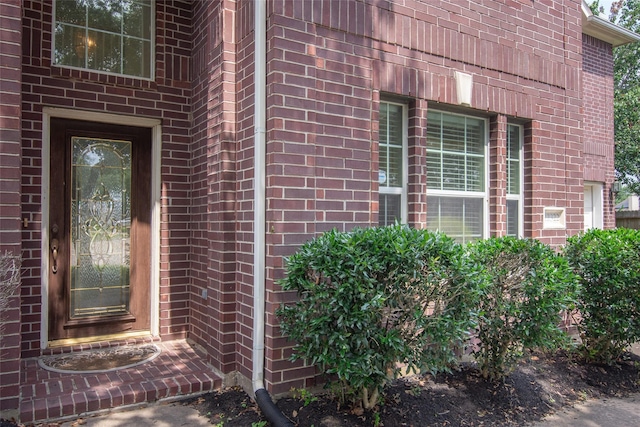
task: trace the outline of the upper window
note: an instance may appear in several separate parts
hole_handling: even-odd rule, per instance
[[[522,126],[510,124],[507,127],[507,236],[521,237],[523,235],[522,224],[523,211],[522,206],[522,198],[523,190],[522,185],[523,181],[522,142],[522,136],[523,130]]]
[[[469,241],[484,238],[486,234],[486,148],[487,142],[486,123],[484,119],[429,110],[427,132],[427,229],[438,230],[463,243]]]
[[[380,102],[379,143],[379,226],[391,225],[397,222],[406,222],[406,160],[406,134],[405,105],[399,104]]]
[[[54,21],[54,45],[53,64],[86,69],[115,74],[147,78],[152,78],[153,38],[154,31],[153,8],[152,0],[57,0],[55,4]]]

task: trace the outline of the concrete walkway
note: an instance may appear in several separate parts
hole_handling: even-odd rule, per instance
[[[571,408],[563,410],[547,417],[542,421],[531,425],[531,427],[633,427],[640,426],[640,395],[634,395],[626,398],[611,398],[592,400],[581,403]]]
[[[192,407],[169,402],[168,404],[158,404],[145,407],[136,407],[129,410],[108,413],[61,423],[60,427],[121,427],[125,426],[146,427],[179,427],[183,426],[187,427],[213,427],[207,418],[200,415],[197,410]]]
[[[542,421],[538,423],[534,423],[531,427],[601,427],[636,427],[640,426],[640,394],[636,394],[626,398],[605,398],[585,401],[570,408],[567,408],[547,417]],[[640,356],[640,343],[636,343],[627,350]]]

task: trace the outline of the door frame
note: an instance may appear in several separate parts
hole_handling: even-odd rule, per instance
[[[604,199],[603,195],[604,187],[603,183],[599,182],[584,180],[583,187],[585,191],[589,188],[592,195],[591,204],[592,202],[592,227],[590,228],[602,229],[604,225]],[[583,228],[585,228],[586,224],[584,220],[586,209],[585,201],[583,198]]]
[[[121,115],[50,107],[43,107],[42,169],[41,205],[42,209],[41,234],[41,279],[42,283],[41,326],[41,350],[52,346],[65,345],[74,343],[95,341],[100,338],[75,339],[55,341],[50,341],[48,336],[49,316],[49,287],[48,272],[50,267],[48,254],[49,250],[49,186],[51,137],[50,133],[51,119],[56,118],[71,119],[102,123],[150,128],[152,132],[151,139],[151,222],[151,265],[149,290],[150,304],[150,330],[133,333],[137,335],[159,336],[159,301],[160,255],[160,201],[161,179],[161,121],[157,119]],[[117,336],[130,336],[125,333]]]

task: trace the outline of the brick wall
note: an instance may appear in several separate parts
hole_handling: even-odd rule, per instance
[[[612,45],[584,34],[582,43],[583,53],[583,78],[584,122],[584,172],[585,180],[602,183],[604,187],[604,195],[603,224],[605,228],[611,228],[616,226],[615,211],[615,201],[609,199],[609,190],[614,180],[614,120],[613,99],[614,95],[613,76],[613,56]]]
[[[189,304],[190,250],[189,237],[190,177],[190,97],[191,8],[189,3],[177,0],[156,2],[156,77],[154,81],[135,79],[51,66],[51,38],[52,4],[51,0],[24,0],[23,4],[22,119],[22,215],[30,220],[29,226],[22,230],[24,269],[22,293],[22,357],[32,357],[40,354],[40,322],[42,295],[40,263],[41,221],[42,211],[47,208],[41,204],[42,185],[47,185],[48,178],[42,176],[43,107],[47,106],[161,119],[162,123],[162,145],[160,316],[160,332],[163,337],[184,336],[188,331]]]
[[[21,51],[20,44],[22,33],[20,0],[11,0],[0,5],[1,24],[0,29],[0,75],[2,79],[0,86],[0,254],[8,253],[19,256],[21,252],[21,187],[20,183],[21,167],[20,132],[21,106]],[[20,316],[19,297],[17,294],[8,304],[8,310],[1,313],[4,329],[0,334],[0,411],[18,408],[20,356],[20,329],[19,324]]]
[[[247,293],[236,277],[251,274],[251,266],[236,259],[252,249],[235,241],[251,231],[236,227],[236,211],[240,202],[236,154],[236,52],[234,26],[237,12],[235,2],[206,1],[193,3],[193,71],[192,85],[193,97],[192,164],[191,259],[192,281],[190,320],[189,329],[192,337],[207,349],[211,363],[225,374],[236,369],[236,357],[250,357],[246,349],[238,356],[240,343],[235,338],[240,328],[245,336],[251,336],[245,325],[241,328],[241,320],[249,314],[238,312],[242,292]],[[251,207],[243,207],[249,212]]]
[[[413,226],[423,226],[426,210],[424,132],[427,108],[449,109],[490,119],[492,131],[490,161],[492,189],[490,195],[491,229],[494,234],[504,234],[505,190],[499,179],[505,175],[503,150],[505,123],[511,119],[525,124],[525,234],[556,246],[583,227],[583,202],[581,56],[581,4],[580,0],[535,2],[454,1],[426,2],[318,2],[271,2],[269,16],[267,184],[268,303],[267,348],[277,349],[286,344],[282,341],[273,312],[280,302],[293,297],[279,293],[275,280],[282,276],[282,257],[291,254],[299,245],[316,234],[335,227],[343,230],[377,223],[377,111],[381,97],[405,100],[410,112],[409,217]],[[268,354],[266,379],[276,393],[308,384],[312,375],[304,367],[283,361],[291,350],[286,347]],[[454,70],[473,74],[474,82],[471,107],[457,107]],[[543,209],[547,206],[566,208],[567,229],[542,230]]]

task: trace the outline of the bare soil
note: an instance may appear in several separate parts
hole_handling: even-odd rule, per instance
[[[541,420],[544,416],[587,399],[609,397],[621,397],[640,391],[640,357],[628,352],[613,366],[590,364],[564,352],[554,354],[530,353],[504,381],[490,382],[483,380],[473,364],[465,364],[458,370],[450,374],[412,376],[395,380],[386,386],[383,401],[374,410],[365,411],[360,408],[342,407],[329,394],[281,399],[276,404],[294,424],[301,427],[430,426],[522,426]],[[194,406],[215,425],[257,427],[269,425],[253,401],[241,389],[233,388],[218,392],[210,393],[194,399],[185,400],[182,404]]]

